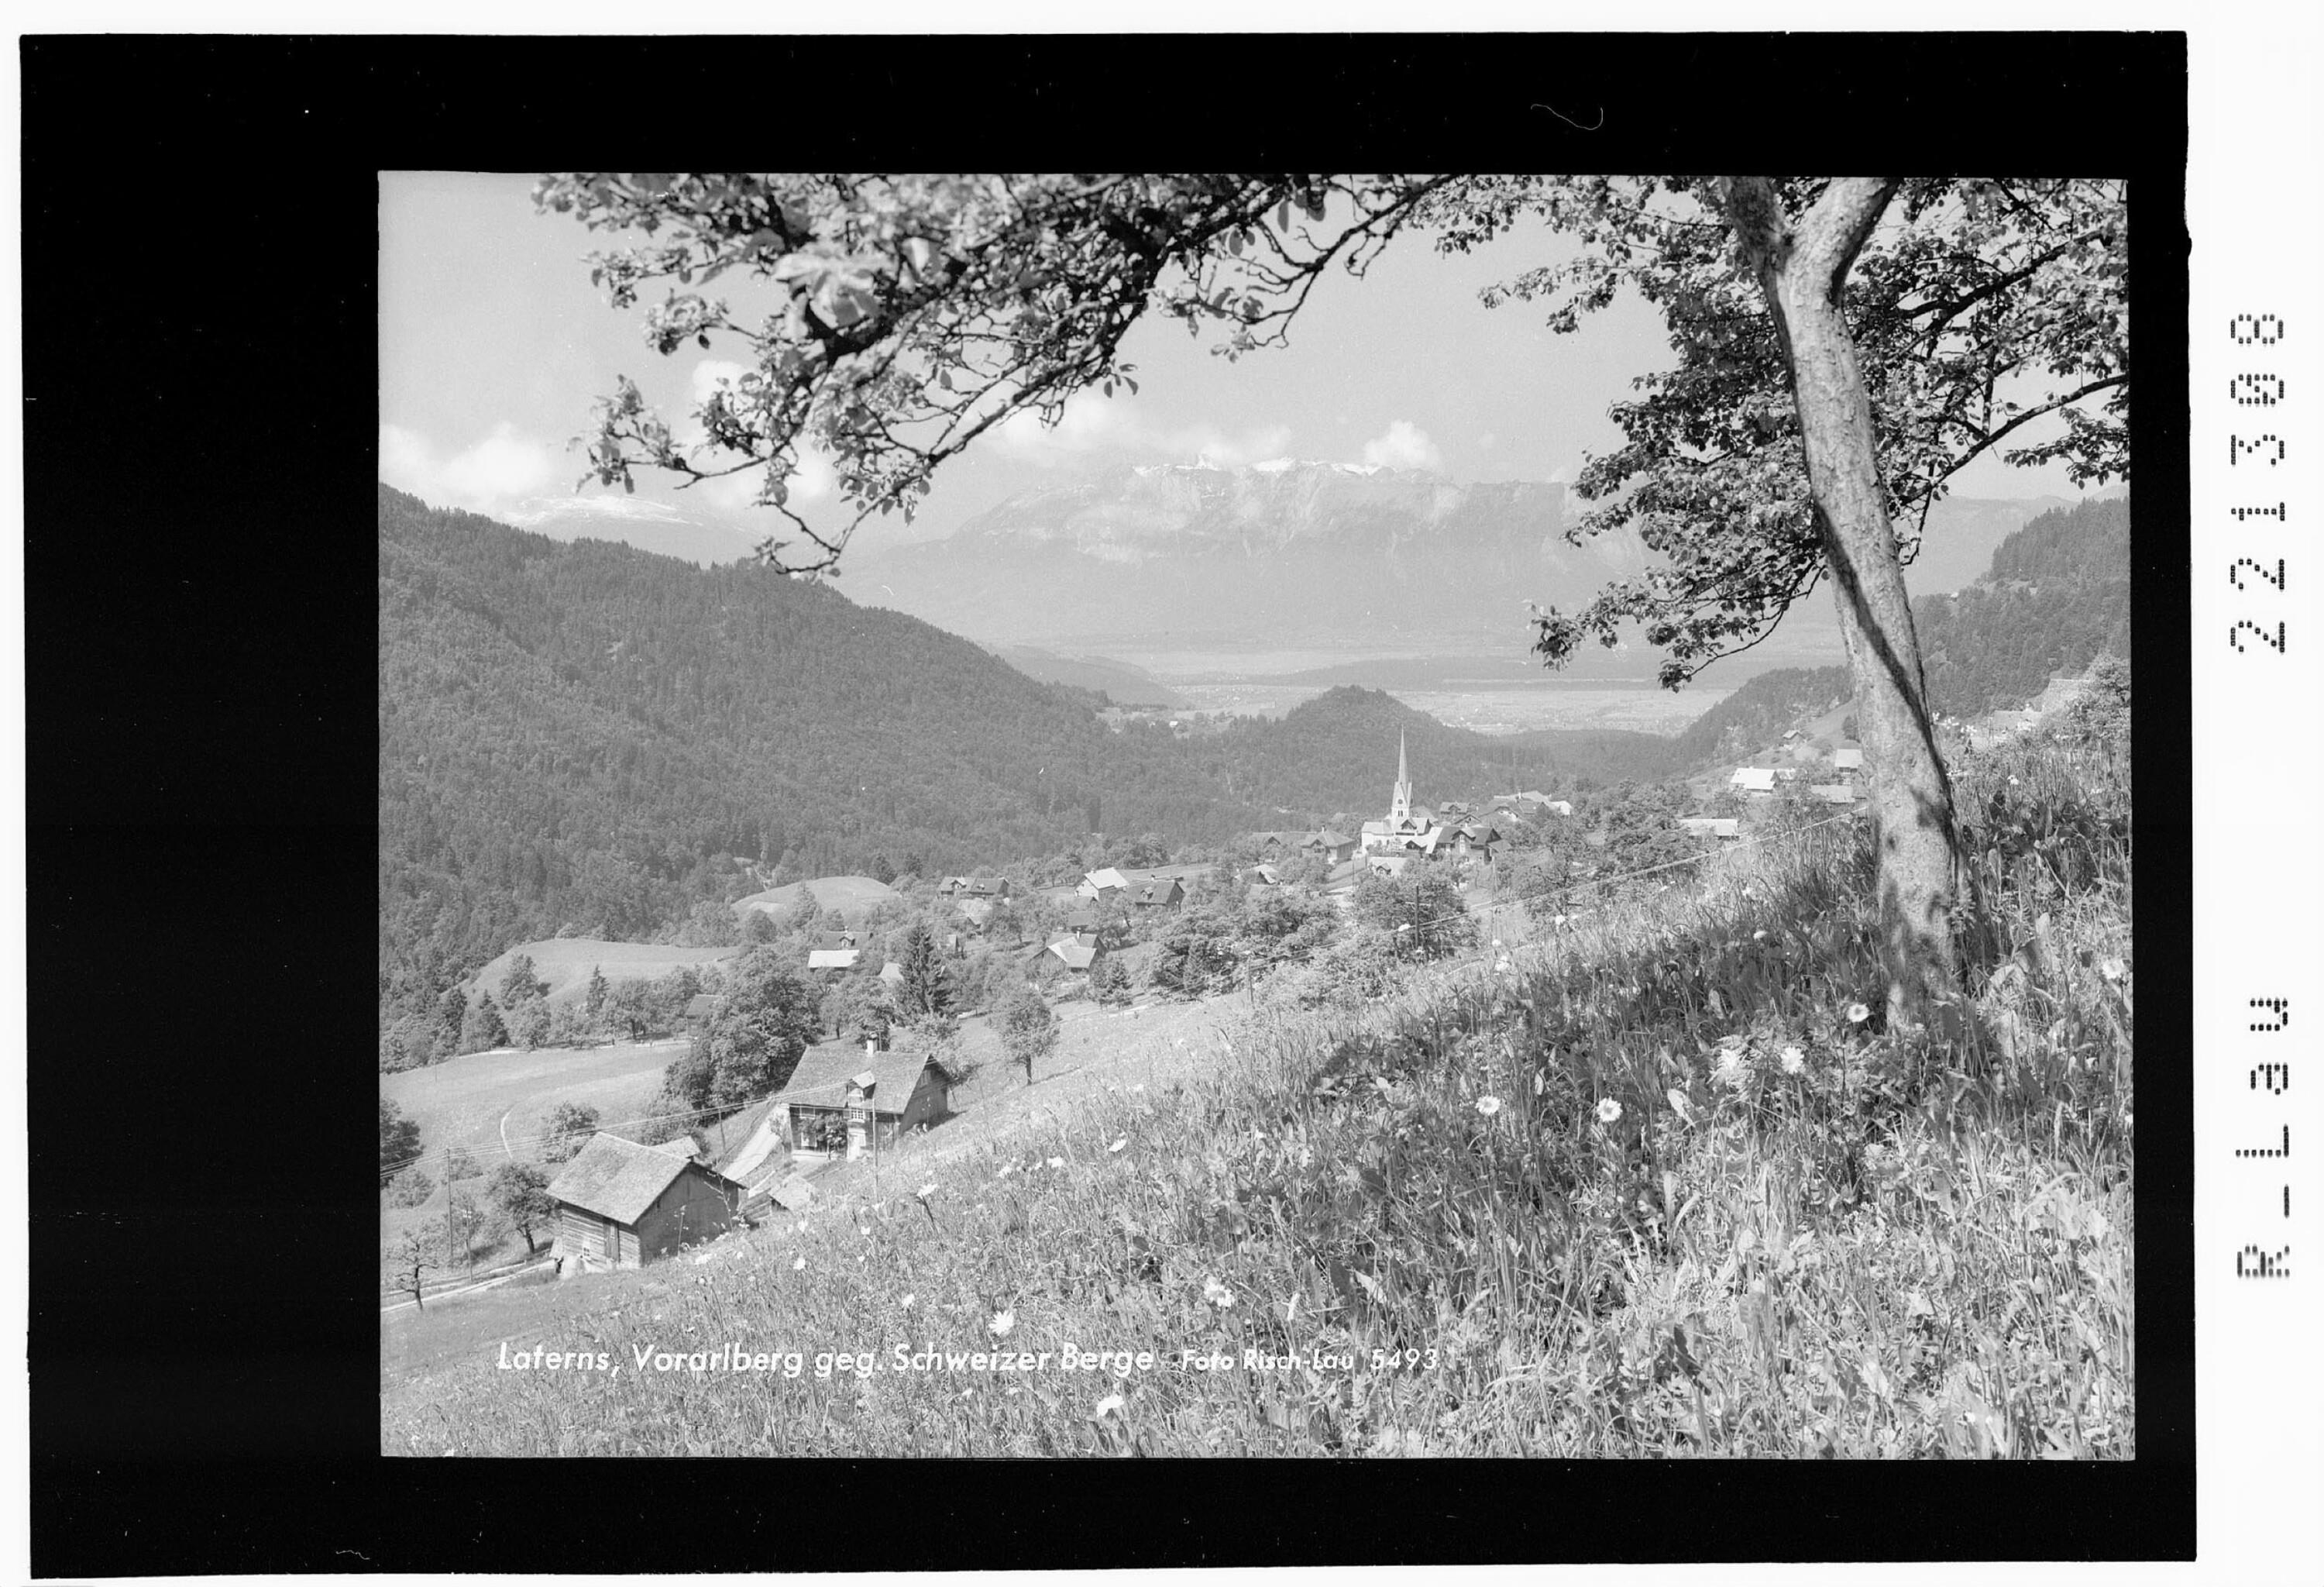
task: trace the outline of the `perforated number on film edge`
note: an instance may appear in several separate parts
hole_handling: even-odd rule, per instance
[[[2255,370],[2236,374],[2227,383],[2227,399],[2239,408],[2273,410],[2286,401],[2289,387],[2282,375],[2272,371]],[[2289,460],[2288,442],[2273,430],[2254,435],[2230,434],[2227,462],[2234,467],[2273,469]],[[2238,619],[2230,624],[2228,643],[2238,653],[2286,653],[2288,637],[2286,623],[2278,619],[2271,628],[2264,617]],[[2270,587],[2279,595],[2286,589],[2285,560],[2277,557],[2272,573],[2264,559],[2242,555],[2229,564],[2227,576],[2238,592],[2264,597]],[[2283,340],[2287,328],[2281,317],[2272,314],[2237,314],[2229,320],[2228,337],[2241,346],[2272,346]],[[2279,523],[2287,522],[2286,503],[2280,502],[2273,506],[2249,505],[2228,509],[2236,523],[2273,519]],[[2246,582],[2247,569],[2255,582]]]

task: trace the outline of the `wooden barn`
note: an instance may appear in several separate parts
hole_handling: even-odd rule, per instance
[[[913,1046],[895,1049],[872,1041],[861,1044],[834,1041],[807,1048],[770,1112],[777,1134],[796,1158],[855,1157],[890,1144],[911,1129],[936,1122],[950,1113],[948,1081],[927,1048]]]
[[[600,1131],[565,1166],[547,1189],[559,1204],[555,1244],[558,1257],[576,1259],[586,1269],[635,1268],[669,1254],[683,1245],[715,1236],[740,1223],[741,1186],[687,1156],[696,1143],[685,1137],[665,1148],[649,1147]]]

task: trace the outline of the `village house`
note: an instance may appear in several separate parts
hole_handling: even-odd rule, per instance
[[[846,971],[855,968],[861,956],[858,933],[852,931],[822,934],[810,948],[807,966],[810,971]]]
[[[1107,867],[1086,873],[1076,890],[1081,897],[1102,903],[1111,903],[1117,900],[1129,885],[1128,880],[1119,869]]]
[[[1683,830],[1693,835],[1707,835],[1724,840],[1739,840],[1739,820],[1735,818],[1689,817],[1678,818],[1678,825]]]
[[[914,1038],[904,1037],[899,1046],[871,1037],[861,1044],[834,1040],[807,1048],[769,1111],[770,1133],[796,1158],[822,1161],[839,1155],[853,1158],[891,1145],[908,1130],[936,1123],[949,1114],[949,1084],[931,1051]]]
[[[1860,747],[1846,746],[1835,750],[1832,756],[1832,765],[1836,770],[1860,770],[1865,767],[1864,755]]]
[[[743,1186],[693,1159],[695,1142],[687,1137],[658,1149],[600,1131],[564,1167],[547,1189],[558,1206],[553,1250],[568,1271],[640,1267],[690,1244],[722,1233],[740,1222]]]
[[[1812,796],[1824,802],[1839,805],[1852,805],[1858,798],[1851,785],[1846,783],[1811,785],[1810,791]]]
[[[1763,795],[1773,794],[1777,772],[1772,768],[1740,767],[1734,771],[1729,780],[1729,787],[1748,794]]]
[[[688,1000],[683,1016],[684,1021],[690,1026],[699,1027],[714,1021],[723,1000],[713,994],[702,993]]]
[[[1012,896],[1010,881],[1004,877],[979,878],[968,876],[947,876],[937,885],[936,891],[940,896],[960,900],[968,899],[1005,900]]]
[[[1184,901],[1185,889],[1177,879],[1155,877],[1133,882],[1125,890],[1127,902],[1134,909],[1175,909]]]
[[[1098,946],[1117,946],[1124,937],[1126,927],[1120,919],[1102,913],[1095,908],[1086,906],[1067,916],[1064,923],[1067,933]]]
[[[1319,850],[1326,865],[1340,865],[1353,857],[1358,848],[1357,840],[1327,826],[1309,835],[1300,845],[1303,850]]]

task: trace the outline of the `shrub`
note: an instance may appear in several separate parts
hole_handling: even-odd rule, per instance
[[[455,1146],[446,1150],[441,1167],[444,1182],[447,1185],[476,1176],[482,1171],[474,1155],[465,1148]]]
[[[400,1208],[416,1207],[425,1203],[434,1192],[435,1183],[423,1169],[414,1166],[395,1176],[389,1183],[387,1197],[390,1205]]]

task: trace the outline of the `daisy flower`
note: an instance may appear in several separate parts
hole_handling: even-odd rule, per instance
[[[995,1314],[989,1325],[990,1331],[997,1336],[1004,1337],[1013,1330],[1016,1322],[1012,1309],[1000,1311]]]
[[[1474,1105],[1479,1112],[1489,1118],[1497,1113],[1501,1106],[1499,1099],[1491,1095],[1481,1095],[1476,1099]]]
[[[1780,1063],[1784,1074],[1797,1075],[1803,1072],[1805,1066],[1804,1056],[1798,1047],[1784,1047],[1780,1055]]]
[[[1097,1402],[1093,1414],[1093,1419],[1100,1419],[1109,1415],[1120,1412],[1125,1404],[1123,1396],[1116,1393],[1108,1395]]]
[[[1869,1018],[1870,1010],[1863,1002],[1850,1002],[1846,1010],[1846,1016],[1850,1024],[1860,1024]]]
[[[1213,1305],[1222,1309],[1231,1308],[1234,1303],[1233,1293],[1214,1277],[1206,1277],[1204,1287],[1204,1296]]]
[[[1609,1096],[1599,1103],[1596,1109],[1596,1114],[1600,1123],[1609,1125],[1618,1121],[1623,1112],[1620,1103]]]

